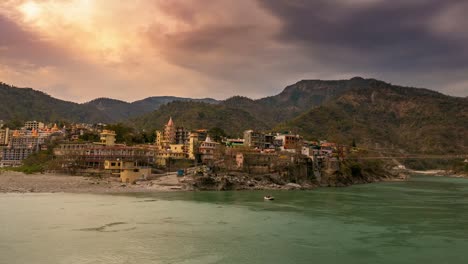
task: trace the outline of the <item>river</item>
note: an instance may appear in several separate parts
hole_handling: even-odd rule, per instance
[[[468,179],[418,176],[407,182],[393,182],[359,185],[343,188],[325,188],[309,191],[180,192],[141,194],[100,195],[82,194],[0,194],[0,264],[17,263],[45,264],[124,263],[312,263],[468,263]],[[276,201],[263,201],[264,194],[271,194],[276,197]]]

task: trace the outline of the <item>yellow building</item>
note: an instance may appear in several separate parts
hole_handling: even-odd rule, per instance
[[[170,152],[175,153],[185,153],[185,145],[183,144],[170,144],[169,147]]]
[[[162,149],[162,135],[161,131],[157,130],[159,131],[156,131],[156,135],[155,144],[158,149]]]
[[[110,130],[103,130],[100,134],[100,144],[107,146],[114,146],[115,144],[116,138],[116,134],[114,131]]]
[[[187,154],[184,152],[173,152],[169,150],[160,150],[155,153],[155,160],[156,164],[162,166],[166,166],[167,164],[168,159],[185,159],[187,158]]]
[[[198,138],[198,134],[196,133],[190,133],[189,145],[188,154],[188,158],[193,160],[196,159],[196,155],[198,151],[198,144],[199,146]]]
[[[120,170],[122,166],[122,161],[118,160],[114,160],[110,161],[111,160],[106,160],[104,163],[104,168],[105,170],[109,170],[113,172],[117,172],[120,173]]]
[[[110,170],[114,172],[118,172],[120,176],[121,182],[126,183],[135,183],[139,179],[147,179],[151,174],[151,168],[137,166],[136,162],[121,161],[117,160],[113,161],[105,160],[104,166],[106,170]]]
[[[144,179],[148,178],[151,174],[151,168],[148,168],[136,167],[134,168],[126,168],[122,169],[120,174],[120,178],[123,183],[134,183],[139,179]]]

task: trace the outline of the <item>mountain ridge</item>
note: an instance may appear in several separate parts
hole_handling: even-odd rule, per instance
[[[299,133],[307,139],[328,139],[344,144],[349,144],[355,140],[361,145],[366,146],[381,145],[409,152],[438,153],[467,152],[468,131],[468,98],[451,96],[428,89],[399,86],[374,79],[356,77],[348,80],[325,81],[321,80],[302,80],[288,86],[276,95],[258,99],[253,99],[243,96],[234,96],[222,101],[211,99],[197,99],[173,97],[150,97],[130,103],[124,101],[105,98],[99,98],[84,104],[78,104],[55,99],[41,92],[37,94],[37,100],[32,100],[35,90],[27,89],[21,92],[29,95],[20,97],[20,106],[10,106],[21,89],[14,90],[7,101],[8,106],[0,105],[0,119],[5,119],[5,112],[18,116],[28,117],[41,120],[45,113],[53,113],[46,116],[45,122],[53,117],[70,118],[70,121],[83,120],[87,121],[106,120],[110,122],[124,121],[137,128],[148,130],[161,129],[171,115],[177,124],[191,129],[202,128],[221,128],[234,137],[241,136],[243,130],[247,129],[291,131]],[[42,115],[35,115],[23,108],[39,110]],[[42,108],[30,107],[38,104],[42,103]],[[24,104],[24,97],[29,104]],[[64,111],[63,115],[58,114]]]

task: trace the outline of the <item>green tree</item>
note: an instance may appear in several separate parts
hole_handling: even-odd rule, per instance
[[[79,137],[80,140],[88,142],[98,142],[100,140],[100,136],[96,133],[87,132],[85,133]]]
[[[222,128],[216,127],[209,129],[208,133],[213,140],[217,142],[221,142],[223,138],[227,137],[227,135],[225,131]]]

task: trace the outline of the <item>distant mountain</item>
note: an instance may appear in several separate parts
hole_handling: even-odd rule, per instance
[[[308,80],[286,87],[284,91],[275,96],[254,100],[240,96],[230,98],[215,106],[181,102],[169,104],[157,111],[134,120],[134,125],[146,128],[162,128],[170,115],[181,125],[191,128],[209,128],[217,126],[240,135],[244,129],[256,129],[298,132],[307,139],[327,139],[344,144],[350,144],[355,140],[358,145],[390,149],[388,151],[405,151],[411,153],[468,153],[468,98],[451,97],[430,90],[397,86],[373,79],[365,79],[357,77],[350,80],[332,81]]]
[[[245,129],[272,130],[288,130],[300,133],[308,139],[327,139],[349,145],[354,139],[358,145],[376,146],[397,151],[401,150],[413,153],[467,153],[468,127],[468,98],[446,96],[440,93],[425,89],[396,86],[378,80],[356,77],[349,80],[330,81],[314,80],[303,80],[287,87],[277,95],[255,100],[237,95],[224,101],[217,101],[213,99],[196,99],[173,97],[151,97],[131,103],[112,99],[100,98],[84,104],[78,104],[55,99],[43,93],[29,89],[20,89],[3,84],[0,85],[0,119],[42,120],[47,121],[64,120],[84,122],[113,122],[125,120],[137,128],[150,130],[161,129],[171,115],[177,126],[183,126],[191,129],[220,127],[233,136],[240,136]]]
[[[448,96],[430,90],[395,86],[379,81],[373,81],[371,86],[364,88],[354,88],[329,101],[318,107],[313,108],[294,119],[279,125],[278,129],[292,130],[310,139],[328,139],[349,144],[354,140],[360,145],[384,148],[388,151],[401,149],[411,153],[468,153],[468,99]]]
[[[350,89],[371,88],[377,80],[369,79],[364,79],[360,77],[356,77],[349,80],[326,81],[320,80],[303,80],[286,87],[280,94],[256,100],[252,100],[248,98],[238,96],[227,99],[223,103],[228,106],[241,108],[246,111],[250,112],[254,116],[265,121],[269,125],[274,126],[279,123],[293,118],[307,110],[339,96]]]
[[[203,102],[213,104],[220,103],[217,100],[209,98],[199,99],[185,98],[169,96],[159,96],[157,97],[150,97],[130,103],[123,101],[113,99],[105,98],[99,98],[91,101],[85,104],[86,105],[93,106],[108,116],[114,121],[121,121],[148,113],[158,109],[162,105],[175,101],[186,101]]]
[[[252,129],[265,130],[269,128],[265,123],[257,119],[247,112],[240,109],[233,108],[220,104],[211,104],[202,102],[186,101],[175,101],[162,106],[157,110],[149,114],[131,120],[130,123],[137,127],[148,130],[162,129],[171,116],[176,126],[180,126],[192,129],[210,129],[218,127],[224,130],[228,134],[232,136],[241,136],[244,130],[250,128]]]
[[[106,123],[119,122],[154,111],[162,105],[175,101],[188,101],[205,102],[211,104],[216,104],[220,102],[210,98],[197,99],[168,96],[150,97],[130,103],[118,100],[106,98],[99,98],[83,104],[74,103],[54,98],[42,92],[28,88],[20,88],[0,82],[0,120],[18,120],[22,122],[29,120],[40,120],[46,122],[66,121],[77,122],[97,123],[101,122]]]
[[[31,120],[35,120],[47,122],[65,121],[84,122],[90,122],[94,123],[101,122],[108,122],[112,119],[93,106],[87,106],[54,98],[42,92],[34,90],[30,88],[17,88],[0,82],[0,119],[7,120],[17,120],[22,121]]]

